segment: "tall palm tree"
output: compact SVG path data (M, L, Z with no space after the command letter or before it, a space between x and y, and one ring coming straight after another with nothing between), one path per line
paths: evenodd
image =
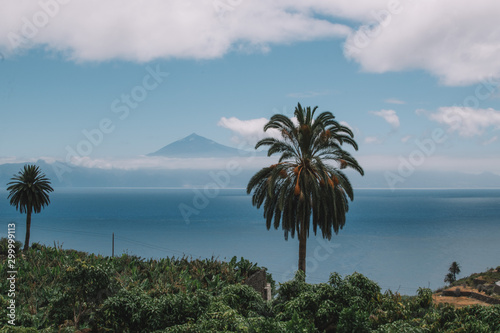
M7 189L9 192L10 204L14 206L22 213L26 213L26 234L23 252L29 250L29 245L31 221L31 216L32 212L39 213L41 209L48 205L50 201L48 193L53 191L53 189L50 185L50 180L41 171L37 165L25 165L22 171L12 177Z
M247 195L253 191L252 204L258 208L263 204L264 215L268 231L274 219L274 228L278 229L280 222L286 241L290 232L292 239L297 232L299 242L299 255L298 268L306 273L306 244L312 218L312 227L315 235L319 227L324 238L330 240L333 232L337 233L344 226L348 209L348 198L353 201L353 189L348 179L341 169L352 168L363 175L364 171L353 156L341 148L344 143L358 149L353 133L349 128L338 123L331 112L324 112L313 118L317 107L304 109L299 103L294 112L297 122L281 114L275 114L265 126L264 131L274 129L280 132L280 139L270 137L260 140L255 147L268 146L268 155L282 154L278 163L262 169L253 176L247 185Z

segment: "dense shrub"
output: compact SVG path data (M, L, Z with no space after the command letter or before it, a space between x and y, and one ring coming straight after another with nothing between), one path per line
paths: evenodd
M7 256L9 252L8 253L9 247L9 239L5 237L1 237L3 238L0 238L0 256ZM14 241L14 243L15 253L19 255L21 252L22 243L19 241Z
M408 333L425 333L429 332L429 330L417 327L416 327L405 321L398 321L391 323L380 326L376 331L378 333L403 333L401 332Z
M15 284L19 288L16 298L16 324L23 327L11 327L6 323L7 289L5 262L0 262L0 315L0 332L76 332L83 329L106 332L325 332L500 332L500 306L472 306L456 309L451 306L435 306L432 301L432 293L429 289L419 288L416 296L407 297L388 291L381 293L378 285L359 273L343 277L333 272L326 283L307 284L303 273L299 271L291 281L280 284L275 297L270 301L264 301L256 291L242 282L259 267L245 259L222 262L215 259L194 260L183 257L148 260L128 255L112 258L37 244L16 260L18 279Z
M258 293L252 288L246 285L237 284L235 285L229 285L224 288L218 298L225 304L231 308L236 310L237 312L246 317L253 317L267 314L269 312L264 301L259 293Z
M61 283L60 287L54 289L54 296L49 316L58 326L65 322L70 323L77 328L82 321L88 321L90 317L101 303L112 293L112 282L109 272L109 268L104 265L94 265L76 258L74 265L66 267L62 274Z
M321 331L336 328L340 332L365 332L369 330L370 324L369 320L370 312L376 305L376 301L380 295L380 287L357 272L343 279L336 273L331 275L328 284L308 285L304 280L303 272L298 272L293 280L280 285L279 294L274 303L274 309L277 319L287 321L291 320L295 317L314 323L315 327Z

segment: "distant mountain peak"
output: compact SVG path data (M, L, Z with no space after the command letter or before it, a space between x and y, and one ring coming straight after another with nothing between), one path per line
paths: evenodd
M155 152L148 154L148 156L154 156L177 157L185 158L208 157L234 157L247 155L247 152L220 144L214 141L194 133L184 138L171 143L158 150Z
M184 141L182 140L190 141L198 139L204 139L209 140L201 136L194 132L193 133L186 137L178 141Z
M182 142L197 142L195 141L201 142L205 142L213 144L218 144L214 141L199 135L193 132L193 133L186 137L177 141Z

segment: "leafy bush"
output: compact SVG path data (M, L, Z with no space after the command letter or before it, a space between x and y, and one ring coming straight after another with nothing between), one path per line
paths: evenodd
M429 332L428 330L421 328L413 326L409 323L405 321L396 321L396 322L383 325L379 327L376 331L378 333L399 333L403 332L406 333L420 333Z
M415 300L419 307L426 309L427 309L431 306L433 302L432 295L433 294L431 290L427 288L423 288L419 287L417 291L417 297Z
M250 316L254 316L263 315L266 313L266 307L264 301L259 293L249 286L245 285L238 284L236 285L228 285L223 289L219 298L222 302L239 313L246 317Z
M9 239L5 237L2 237L0 240L0 255L2 256L6 256L10 253L8 251L9 249ZM14 245L15 251L16 254L20 254L21 252L22 243L19 241L14 241Z
M56 324L61 324L70 320L77 329L80 323L88 319L91 313L93 313L97 308L112 292L112 288L110 276L108 272L109 269L100 265L94 265L76 258L74 266L68 266L63 273L62 282L63 287L55 290L55 296L50 314Z
M343 309L340 314L339 319L337 326L337 332L341 333L360 332L358 333L370 332L370 325L368 319L369 313L365 311L356 304L355 306L349 307Z
M95 324L101 328L105 328L116 332L137 331L151 327L150 319L159 312L152 299L145 293L139 289L134 288L130 290L122 289L115 295L106 299L97 313L95 320Z
M12 326L8 325L10 326L5 326L2 328L0 330L1 333L37 333L52 332L49 330L38 330L33 328L29 328Z
M30 247L31 249L39 251L43 250L47 247L46 246L38 242L33 242Z
M80 330L103 332L310 332L500 332L500 306L471 306L458 309L444 305L435 306L432 301L432 293L429 289L419 288L416 296L409 297L388 291L382 294L378 285L359 273L344 277L332 272L327 283L307 284L303 272L297 272L293 280L280 284L276 297L270 301L264 301L256 291L242 283L258 266L244 259L221 262L215 259L193 260L184 257L149 260L127 255L113 258L34 244L31 249L16 259L18 271L16 310L18 328L8 326L5 320L7 281L5 263L0 261L0 315L0 332L74 332ZM491 279L495 276L481 273Z
M337 328L337 330L345 332L356 331L362 332L369 331L370 324L369 320L370 312L376 305L376 301L380 296L380 289L377 284L357 272L343 279L336 273L331 275L328 284L309 285L305 283L303 273L299 271L293 280L282 284L278 290L279 294L274 303L274 308L277 320L290 321L295 317L313 323L318 330L322 331L328 328Z

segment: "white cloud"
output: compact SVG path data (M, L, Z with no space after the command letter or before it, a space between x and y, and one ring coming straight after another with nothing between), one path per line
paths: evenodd
M399 128L400 124L399 118L394 110L386 110L384 109L380 111L371 111L370 113L383 118L383 119L395 129Z
M241 120L235 117L225 118L227 117L222 117L219 121L217 125L228 129L232 131L233 135L233 141L238 144L243 144L254 145L260 140L267 137L274 137L279 138L281 133L274 129L270 129L266 132L264 132L264 127L269 121L269 119L263 118L254 119L246 120Z
M350 125L350 124L345 121L339 121L339 124L348 128L352 131L355 129Z
M21 163L36 162L36 159L29 159L18 157L0 157L0 165L5 164Z
M223 1L151 0L144 2L129 0L88 0L16 1L0 0L0 52L7 55L17 52L14 34L27 36L27 42L21 48L42 47L49 51L63 52L69 58L79 61L103 61L113 59L123 59L142 62L160 58L179 58L208 59L220 57L234 50L267 52L272 45L331 38L345 38L345 52L347 57L359 63L364 70L378 73L414 69L423 69L437 76L447 85L462 85L476 83L487 77L500 78L500 26L498 22L500 3L496 0L477 0L472 4L466 0L433 0L405 1L369 0L329 0ZM355 31L343 23L347 20L359 24ZM58 6L47 6L48 2Z
M346 37L351 31L350 27L315 17L314 11L330 13L338 6L328 6L324 1L316 0L305 6L299 1L250 1L232 2L207 0L197 1L175 0L168 1L154 0L143 2L128 0L114 0L104 1L96 0L48 1L56 6L41 8L47 1L10 1L2 0L0 16L0 50L15 52L18 42L15 37L25 35L28 42L22 47L43 47L49 50L61 51L74 60L83 61L103 61L116 58L137 61L149 61L156 58L168 58L172 57L202 59L218 58L234 49L268 51L269 45L336 37ZM350 14L345 11L347 15L361 15L355 12ZM227 6L216 6L222 2Z
M377 138L379 137L373 136L367 136L369 137L365 137L364 142L368 144L379 143L381 143L381 139Z
M225 118L227 117L222 117L219 121L217 125L228 129L233 132L232 140L236 143L242 145L253 145L263 138L272 137L281 139L282 137L279 131L271 128L264 132L264 127L270 120L266 118L261 118L246 120L241 120L235 117ZM298 124L297 117L291 117L292 122L296 125ZM245 147L241 148L245 150Z
M363 20L365 24L347 38L344 49L346 56L360 63L364 70L377 73L415 69L423 69L439 77L445 85L464 85L476 83L488 77L500 78L500 26L498 22L498 13L500 13L500 2L496 0L477 0L472 3L466 0L421 0L419 1L401 1L399 7L378 9L372 13L372 18Z
M426 156L424 163L420 165L414 166L415 170L421 171L440 172L456 172L473 173L478 174L484 172L490 172L500 175L500 156L475 158L437 155ZM409 156L378 155L362 155L357 157L358 162L362 165L365 170L380 171L397 171L403 165L408 165Z
M402 136L401 141L403 143L405 143L413 136L409 135L408 135L403 137Z
M385 102L391 104L395 104L402 105L407 103L405 102L404 101L393 98L388 98L390 99L386 99Z
M458 132L459 136L467 137L480 136L489 128L496 130L500 129L500 112L491 108L485 109L475 109L467 107L442 107L437 110L437 112L428 114L428 117L432 120L447 126L450 132Z
M308 98L327 95L333 94L329 91L308 91L306 92L301 92L291 93L287 94L287 97L296 98Z
M49 51L61 51L69 58L80 61L103 61L117 58L135 61L148 61L158 58L181 58L208 59L220 57L233 50L268 51L272 45L331 38L345 38L345 52L347 57L359 63L364 70L377 73L416 69L423 69L437 76L447 85L463 85L476 83L488 77L500 78L500 26L498 22L500 2L496 0L476 0L473 4L466 0L431 0L409 1L365 0L327 0L225 1L203 0L196 1L176 0L165 1L151 0L144 2L129 0L88 0L16 1L0 0L0 52L7 55L17 52L14 34L27 36L27 42L21 48L42 47ZM350 27L335 22L345 22L346 19L359 25L353 31ZM57 7L45 5L49 3L57 4Z
M483 142L482 144L486 146L487 145L489 145L498 140L498 136L494 136L489 139Z
M40 160L42 160L50 164L55 162L57 160L56 159L52 157L42 156L34 158L15 157L11 156L5 156L1 157L0 155L0 165L4 164L8 164L29 163L35 163Z
M177 170L182 169L205 170L226 169L230 164L233 168L235 164L245 169L250 169L261 168L278 159L278 157L256 156L250 151L248 156L220 158L173 158L158 156L141 156L130 158L104 158L78 157L73 157L69 164L70 166L111 170ZM0 157L0 165L11 163L35 163L42 160L49 164L57 163L68 163L65 161L60 161L51 157L41 157L25 159L14 157Z
M267 137L272 137L282 139L281 133L278 130L270 129L264 132L263 128L268 123L269 119L265 118L252 119L248 120L241 120L235 117L227 118L222 116L217 125L224 128L231 130L233 134L232 140L237 144L244 146L243 149L249 146L253 148L256 143L260 140ZM340 121L339 123L357 133L360 131L357 128L353 127L348 123L344 121ZM292 116L291 120L296 126L298 123L297 118Z
M427 110L423 109L416 109L415 112L415 114L421 116L419 115L424 115L428 116L429 114L429 112Z
M227 158L173 158L154 156L140 156L135 158L93 158L85 157L72 161L72 165L82 167L110 170L219 170L225 169L231 164L234 168L235 163L245 169L256 169L264 167L276 162L278 157L255 156ZM500 156L475 158L446 156L440 155L426 156L425 163L416 167L420 171L451 171L475 173L490 172L500 175ZM408 156L380 155L360 155L355 157L365 170L379 171L396 170L401 164L402 159L408 160ZM39 160L43 160L52 165L56 160L52 158L39 157L35 159L23 160L8 158L0 158L0 165L6 163L14 163L35 162Z
M175 170L182 169L205 170L224 169L231 165L238 165L245 169L252 168L259 168L267 165L276 158L272 158L266 157L249 155L248 157L220 158L173 158L154 156L142 156L135 158L96 158L84 157L72 159L71 164L75 166L88 168L124 170Z

